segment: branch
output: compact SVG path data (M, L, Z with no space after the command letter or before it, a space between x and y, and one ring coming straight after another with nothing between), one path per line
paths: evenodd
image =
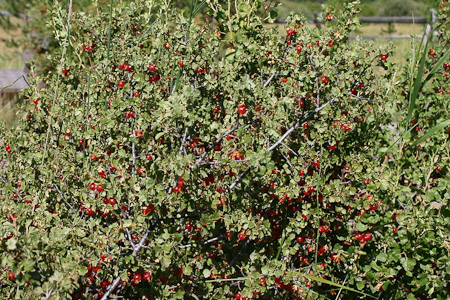
M230 267L234 265L237 261L237 260L240 256L242 252L249 244L251 240L249 239L248 238L245 244L244 244L237 254L230 263L229 266Z
M205 245L213 242L219 240L219 239L221 236L217 237L215 237L205 241L203 244ZM183 249L187 248L192 247L192 244L189 244L185 245L181 245L177 246L178 248Z
M77 262L79 264L80 264L85 261L91 256L95 253L95 250L92 251L85 257Z
M133 158L132 165L132 176L135 176L135 167L136 161L135 148L135 144L133 141L132 146L132 154ZM133 135L135 135L135 130L133 130Z
M125 231L127 235L129 241L133 249L133 251L136 247L133 242L132 237L130 233L128 228L125 228Z
M9 183L1 176L0 175L0 180L6 185Z
M268 151L272 151L273 150L283 142L293 131L306 122L314 117L314 115L322 110L334 101L333 97L331 100L324 104L320 107L317 108L312 112L305 118L297 123L289 129L286 132L280 139L267 149Z
M75 214L76 212L73 207L69 204L63 195L58 186L55 182L54 184L53 184L55 188L66 205L70 207L70 210L71 208L74 212Z
M280 144L283 146L292 153L296 156L298 157L299 155L292 149L285 144L283 143Z
M53 293L53 289L50 289L47 294L45 300L51 299L49 298L51 297Z
M241 173L240 174L234 181L230 186L228 190L230 191L231 190L236 187L237 183L239 183L239 181L243 178L246 173L248 173L251 168L251 167L245 171Z
M264 83L263 88L266 88L271 81L272 81L276 74L275 73L271 75L268 80Z
M320 104L319 105L320 97L320 93L319 78L315 66L310 54L310 56L308 56L310 63L313 69L316 74L316 82L317 96L316 100L317 100L316 106L317 108Z
M159 219L159 217L157 217L150 227L145 233L138 244L135 247L132 253L132 255L137 255L142 248L143 248L144 244L147 239L149 234L153 229L154 225L155 226ZM118 276L117 276L104 295L101 299L102 300L107 300L109 296L117 287L120 283L121 279L120 275Z

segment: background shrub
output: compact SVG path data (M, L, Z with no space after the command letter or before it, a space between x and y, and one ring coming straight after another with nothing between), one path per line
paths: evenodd
M448 125L433 131L434 126L448 122L448 101L444 101L448 84L448 69L444 64L449 55L446 23L439 24L439 35L419 52L403 72L390 62L391 52L362 42L348 43L348 34L357 27L357 4L349 4L343 12L323 11L330 21L322 29L310 28L303 17L293 16L286 27L286 37L264 27L261 2L241 2L235 7L208 1L207 11L213 17L203 22L193 22L195 14L206 2L195 2L188 18L161 0L117 5L112 10L99 6L91 13L73 13L70 19L63 7L55 6L52 12L53 31L60 46L49 57L56 70L32 79L33 88L43 78L48 88L25 90L24 116L17 128L1 131L2 150L1 187L1 258L0 293L3 298L50 299L105 299L112 295L138 299L220 299L233 298L292 299L336 297L339 292L347 298L448 299L448 172ZM427 140L419 138L435 131ZM441 20L449 7L443 6Z

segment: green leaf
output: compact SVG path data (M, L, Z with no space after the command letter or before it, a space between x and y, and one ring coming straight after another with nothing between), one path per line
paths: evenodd
M358 222L356 225L356 229L361 232L363 232L367 230L368 228L369 227L361 222Z
M10 238L6 243L8 251L9 250L15 250L16 248L17 240L14 238Z
M211 274L211 271L209 269L205 269L204 268L203 273L204 278L209 278Z

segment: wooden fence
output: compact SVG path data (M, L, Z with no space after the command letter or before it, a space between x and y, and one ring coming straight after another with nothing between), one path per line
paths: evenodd
M431 30L432 26L436 23L437 19L436 14L436 10L430 8L430 17L397 17L398 16L390 17L360 17L359 20L360 23L390 24L398 23L415 24L427 24L425 31L427 36ZM376 39L407 39L413 37L410 35L378 35L374 36L360 35L352 35L349 37L353 39L357 38L373 40ZM313 24L320 28L325 22L319 20L317 13L314 13L315 18L312 20L308 20L308 24ZM282 19L277 19L271 24L284 24L287 22ZM416 37L421 38L424 36L422 35L416 35Z

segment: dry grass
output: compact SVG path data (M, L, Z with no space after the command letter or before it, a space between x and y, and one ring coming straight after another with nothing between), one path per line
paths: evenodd
M17 115L17 106L19 99L18 95L16 94L9 94L3 93L0 97L0 120L1 122L5 122L6 126L10 128L17 124L17 120L19 119Z
M12 37L17 38L20 34L20 30L15 30L12 32L7 32L2 28L0 26L0 69L23 69L24 64L22 58L22 49L12 48L8 47L1 39L5 39L9 40ZM10 20L14 25L21 21L20 19L10 18Z

